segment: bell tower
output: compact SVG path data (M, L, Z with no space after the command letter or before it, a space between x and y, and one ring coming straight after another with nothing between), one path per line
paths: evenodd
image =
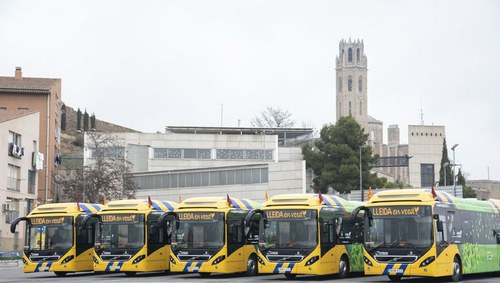
M364 50L364 43L358 39L357 41L347 41L343 39L339 44L339 53L336 59L336 116L337 120L342 116L351 116L365 129L365 133L368 133L367 95L367 59Z

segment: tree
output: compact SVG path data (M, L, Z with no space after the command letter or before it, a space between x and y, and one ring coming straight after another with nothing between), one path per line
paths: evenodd
M84 118L84 131L88 131L89 129L89 115L85 109Z
M346 193L359 188L359 153L361 147L361 154L363 186L365 189L374 184L374 181L383 182L383 180L378 180L370 175L370 164L372 164L377 160L378 156L372 156L372 149L369 145L365 147L368 137L360 126L352 117L346 116L339 119L335 125L325 125L320 132L320 137L315 143L315 148L304 144L302 151L307 167L312 169L315 176L313 180L314 191L318 192L327 193L329 186L340 193Z
M62 175L55 179L62 187L66 197L72 201L82 201L94 203L102 202L104 195L108 200L115 199L119 199L134 198L137 187L131 177L131 168L132 164L125 158L125 148L116 142L115 138L110 133L86 132L87 141L86 145L91 149L91 159L89 165L78 169L68 170Z
M451 163L449 159L447 149L446 138L444 138L443 141L443 145L441 163L441 168L439 172L440 179L439 180L439 185L441 186L445 186L453 183L453 174L451 169L453 165ZM446 177L445 179L445 175L446 173ZM446 183L445 185L445 181L446 179ZM446 166L444 165L447 164Z
M466 180L461 171L461 169L459 169L457 176L457 180L456 184L459 185L461 185L463 190L463 198L476 198L477 194L476 193L472 188L471 186L466 185Z
M93 113L90 118L91 129L94 130L96 129L96 121L95 114Z
M67 120L66 115L66 107L64 103L63 103L61 107L61 130L64 131L66 130L66 121L67 123L66 118Z
M275 107L268 107L263 111L262 111L252 119L251 123L252 127L265 128L287 128L292 127L296 124L291 118L291 113L285 110L283 110L278 107L274 108Z
M77 130L81 130L81 119L82 113L80 109L78 107L77 114L77 127L76 125Z

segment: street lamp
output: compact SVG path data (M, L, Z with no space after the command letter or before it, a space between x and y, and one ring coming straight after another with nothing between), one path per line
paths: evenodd
M359 161L360 179L360 186L361 198L361 202L365 201L364 200L364 194L362 184L362 148L366 147L366 145L363 145L359 146Z
M456 196L456 186L455 169L456 165L455 158L455 148L460 144L456 144L452 146L451 149L453 152L453 191L455 198Z

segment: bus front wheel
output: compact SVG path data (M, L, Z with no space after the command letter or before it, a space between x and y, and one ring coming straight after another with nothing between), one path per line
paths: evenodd
M258 267L256 257L255 255L251 255L248 259L247 264L247 270L246 275L250 276L254 276L257 275L258 271Z
M56 276L61 277L66 275L68 273L66 272L54 272Z
M393 282L399 282L401 280L402 276L403 275L388 275L389 279Z
M339 264L339 270L338 277L341 279L347 278L349 275L349 263L347 258L344 254L340 259Z
M460 261L457 256L454 258L453 265L453 272L451 278L451 279L453 282L457 282L461 280L462 276L462 267Z

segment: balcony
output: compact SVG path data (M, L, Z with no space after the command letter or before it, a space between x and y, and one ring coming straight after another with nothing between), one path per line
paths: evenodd
M24 148L20 146L13 143L9 143L8 151L8 155L15 158L20 159L24 154Z
M20 183L21 179L14 178L10 177L7 177L7 189L16 191L20 191Z

